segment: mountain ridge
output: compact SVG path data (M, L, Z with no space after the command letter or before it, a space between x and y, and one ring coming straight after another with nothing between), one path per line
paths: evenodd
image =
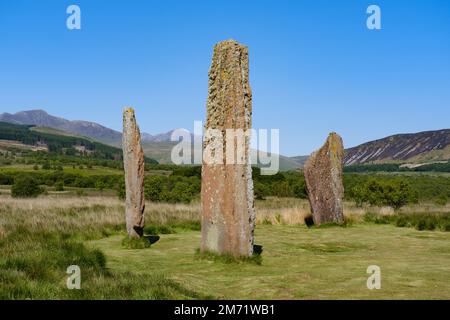
M344 165L396 162L403 163L409 162L416 163L450 160L450 129L442 129L438 130L431 130L414 133L397 134L364 143L345 150ZM49 114L41 108L14 113L0 113L0 121L21 124L52 128L91 138L103 143L118 147L120 147L122 139L122 133L94 122L82 120L69 120ZM172 147L177 143L170 140L173 129L167 132L153 135L143 132L141 136L144 152L149 156L166 163L170 161L170 154ZM280 155L280 168L285 169L294 169L302 167L308 156L302 156L288 157Z
M47 127L61 130L93 138L101 142L116 145L120 145L122 138L122 133L120 132L94 122L82 120L70 120L60 117L51 115L44 110L40 109L33 109L31 110L22 111L12 114L7 112L0 114L0 121L16 124L33 125L41 127ZM170 130L170 131L153 135L142 131L141 136L143 142L169 142L171 135L174 130Z
M447 153L446 150L450 144L450 129L442 129L438 130L431 130L414 133L397 134L364 143L355 147L350 148L345 150L344 165L372 163L395 162L422 161L427 159L431 161L450 160L450 154ZM430 157L425 155L434 152L436 156Z

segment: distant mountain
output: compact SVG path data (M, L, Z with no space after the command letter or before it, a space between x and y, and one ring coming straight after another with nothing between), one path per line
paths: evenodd
M41 127L45 127L62 130L84 136L90 137L99 141L105 143L117 146L117 142L121 142L121 133L93 122L83 121L78 120L72 121L62 118L53 116L42 110L30 110L15 113L15 114L6 113L0 114L0 121L16 124L33 125Z
M46 151L60 154L85 156L88 155L98 159L108 159L110 160L122 158L122 149L110 145L104 144L92 139L77 135L72 135L64 131L57 129L42 127L32 127L29 125L25 125L0 121L0 135L1 147L7 150L11 148Z
M406 134L400 134L369 142L345 150L345 165L373 163L399 162L404 163L421 163L450 160L450 129ZM16 124L23 124L56 129L64 131L84 137L88 137L100 142L117 147L121 146L122 133L93 122L77 120L73 121L53 116L42 110L29 110L13 114L7 113L0 114L0 121ZM170 140L173 130L164 133L153 135L146 133L141 133L143 148L146 155L163 163L169 163L172 147L177 143ZM308 156L287 157L280 155L280 169L285 170L294 169L302 167Z
M450 129L443 129L443 130L419 132L420 133L402 134L394 135L381 139L365 143L355 147L346 150L344 161L345 165L371 163L402 162L426 162L448 160L450 159Z
M305 163L309 156L297 156L293 157L290 157L290 159L296 163L301 167L303 167Z
M345 149L344 165L363 164L402 163L415 163L420 164L450 160L450 129L442 129L442 130L419 132L420 133L399 134L368 142L352 148ZM290 157L303 166L308 156Z
M57 129L72 133L93 138L101 142L117 146L120 146L122 139L122 133L93 122L77 120L72 121L51 115L43 110L30 110L15 113L15 114L6 113L0 114L0 121L16 124L33 125L40 127L44 127ZM143 142L170 142L170 138L173 131L172 129L171 131L164 133L153 135L143 132L141 135Z
M43 110L31 110L14 113L16 114L5 113L0 114L0 121L24 125L33 125L39 127L32 130L64 135L64 132L78 136L87 137L106 144L117 147L121 147L122 137L121 132L116 131L93 122L76 120L72 121L51 115ZM178 143L171 141L171 136L174 130L164 133L153 135L143 132L141 133L142 145L146 156L154 159L162 163L170 163L172 147ZM280 155L280 170L286 170L295 169L301 166L296 160Z

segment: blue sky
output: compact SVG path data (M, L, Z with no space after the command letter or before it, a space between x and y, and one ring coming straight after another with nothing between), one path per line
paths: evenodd
M450 128L450 0L420 1L300 0L294 1L236 0L204 1L128 1L0 0L0 112L11 112L39 108L65 118L95 121L121 131L122 107L129 105L135 107L142 132L157 133L181 127L192 130L194 120L204 120L208 76L213 44L231 37L250 47L250 80L253 93L253 123L255 128L280 128L280 153L288 155L307 154L321 146L329 131L336 131L342 135L346 147L397 133ZM366 26L366 9L372 3L381 7L382 30L368 30ZM66 29L66 8L72 4L80 5L82 30Z

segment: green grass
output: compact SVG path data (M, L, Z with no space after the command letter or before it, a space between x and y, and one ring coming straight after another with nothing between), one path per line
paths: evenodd
M184 221L172 219L164 223L152 222L147 223L144 229L144 234L151 235L169 234L173 234L178 232L194 230L193 231L201 231L201 225L200 221L194 220L188 220Z
M208 298L233 299L450 299L450 232L444 232L437 228L432 231L418 231L411 227L399 228L382 216L377 220L362 221L362 216L346 226L309 227L287 223L293 219L286 219L280 223L264 224L264 218L256 226L255 243L263 247L262 254L247 260L207 253L197 253L201 238L199 218L201 209L198 204L170 205L150 202L146 204L146 234L153 240L150 247L122 245L125 236L124 205L117 198L97 197L70 197L48 196L31 199L13 199L7 195L0 195L0 299L191 299ZM66 268L74 263L81 267L81 290L67 290L66 285ZM382 276L382 290L368 290L366 286L368 265L379 265ZM259 212L274 215L278 214L280 205L277 201L273 206L266 202ZM297 215L300 211L290 210L290 215Z
M187 289L175 281L169 279L157 271L152 274L140 275L129 272L117 272L106 269L106 257L102 252L96 249L87 248L83 243L73 240L66 234L62 234L45 232L33 233L21 228L0 243L2 254L0 261L0 299L134 299L170 299L183 297L189 299L206 297ZM68 290L65 285L67 275L66 270L69 265L78 265L81 270L81 290Z
M151 245L150 241L146 237L136 238L129 238L127 235L122 241L122 246L127 249L142 249L149 248Z
M258 265L262 265L262 259L261 254L254 253L251 257L240 256L242 257L236 257L230 254L218 254L213 252L205 251L200 251L200 249L196 249L195 254L195 258L201 260L207 260L215 262L223 263L227 264L234 263L240 264L241 263L249 263Z
M392 215L378 215L371 213L367 213L364 217L365 222L372 222L376 224L390 224L394 225L398 227L403 227L414 228L419 231L426 230L433 230L450 231L450 214L446 213L412 213Z
M356 224L350 227L308 228L304 226L272 225L258 225L256 231L256 243L263 246L261 265L250 263L227 263L227 259L198 259L196 252L200 242L200 233L196 231L186 231L173 234L161 235L161 239L148 250L124 250L121 245L122 235L89 242L89 248L100 249L107 256L107 267L117 272L130 272L143 275L150 275L156 272L163 272L170 279L183 284L191 290L218 298L229 299L450 299L450 283L447 278L450 271L450 233L435 231L419 231L387 225L365 224ZM367 277L366 270L369 265L379 265L382 273L382 290L368 290L366 286Z

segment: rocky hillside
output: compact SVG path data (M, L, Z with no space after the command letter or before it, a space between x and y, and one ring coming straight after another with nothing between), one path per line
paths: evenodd
M379 163L396 161L401 162L439 161L450 159L450 129L442 129L444 130L430 131L408 134L400 134L369 142L363 144L346 150L344 161L346 165L370 163Z

